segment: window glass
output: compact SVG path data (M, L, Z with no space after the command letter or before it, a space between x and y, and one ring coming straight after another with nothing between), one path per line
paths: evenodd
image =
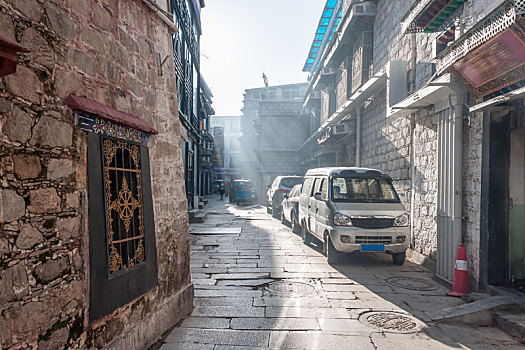
M284 187L291 188L296 185L302 182L302 178L298 177L294 177L296 178L282 178L281 181L281 186Z
M349 177L334 177L332 181L332 198L336 201L365 202L399 202L399 199L389 177L384 176L370 177L359 177L351 176Z
M321 178L316 178L314 182L313 190L311 194L312 196L317 192L319 192L320 182L321 184Z
M305 178L305 180L304 180L301 192L301 194L310 195L311 189L311 187L313 180L312 178Z
M326 178L322 180L321 191L320 191L322 195L322 199L324 200L328 199L328 178L327 180Z

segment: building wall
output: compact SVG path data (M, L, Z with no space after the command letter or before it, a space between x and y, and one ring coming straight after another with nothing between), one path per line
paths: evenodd
M67 345L73 348L145 348L190 311L192 292L189 270L189 252L185 193L181 153L181 140L172 60L168 60L162 77L158 74L156 62L157 52L163 57L172 53L170 36L166 27L142 1L82 1L60 0L47 1L27 0L22 1L0 0L0 32L32 50L20 58L17 73L0 79L0 259L0 347L58 349ZM143 118L160 132L150 138L149 146L158 264L158 285L144 295L95 322L89 323L88 200L86 162L86 134L75 127L74 113L64 103L70 93L89 98L103 104Z
M362 116L362 139L361 166L365 167L376 168L390 175L394 181L394 184L405 206L409 209L410 173L410 123L408 118L402 118L392 121L386 119L386 96L384 91L375 96L373 100L364 110Z
M438 153L437 117L433 114L426 116L426 112L422 111L414 115L413 145L414 175L412 249L426 257L435 259L437 250L436 222L437 208L437 187ZM478 113L468 117L464 124L463 169L463 217L463 235L466 243L469 262L469 274L474 286L478 285L480 273L479 258L480 236L481 162L482 115ZM391 172L399 191L408 191L404 201L409 209L411 175L410 168L410 121L407 117L396 121L378 122L373 118L368 121L364 118L364 131L363 146L363 164L371 164L366 157L383 155L378 167ZM401 34L401 20L415 1L411 0L405 2L379 1L374 28L374 67L376 71L390 60L408 60L410 69L411 35ZM415 83L416 90L424 86L432 76L433 72L431 63L435 54L434 43L436 34L415 34L417 49L417 57ZM460 19L463 24L463 32L467 30L498 6L502 1L478 0L465 3L465 9ZM378 112L371 113L379 119L383 118L385 106L381 105ZM365 130L369 131L368 137Z
M302 98L287 99L283 96L285 91L305 91L307 84L290 84L279 86L273 86L268 89L252 89L246 90L242 121L242 129L243 135L241 139L242 146L241 155L243 176L250 178L258 189L257 197L260 201L265 202L267 185L272 183L274 178L279 175L299 174L303 171L299 163L299 157L298 150L304 140L302 119L300 117L302 113ZM252 100L253 93L275 93L275 99ZM257 126L257 131L253 129L254 121Z
M242 135L241 128L241 116L211 116L211 126L214 127L216 126L224 128L224 164L225 174L236 174L240 175L240 161L241 145L239 139ZM231 180L231 175L227 175L227 180Z
M469 275L472 285L479 286L481 281L480 262L480 226L481 200L482 156L483 118L483 113L471 113L463 124L464 132L463 149L463 235L467 250L467 259L469 263Z

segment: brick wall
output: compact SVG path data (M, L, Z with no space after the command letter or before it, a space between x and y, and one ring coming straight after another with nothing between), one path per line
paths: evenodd
M128 349L145 348L191 309L191 290L186 205L180 147L181 143L172 60L167 60L162 77L157 70L157 52L162 58L171 55L170 38L167 28L142 1L0 0L0 33L28 47L32 51L20 57L17 73L0 79L0 313L0 348L40 348L44 349L102 347L106 345ZM153 200L157 241L159 285L144 295L94 323L88 321L89 291L87 209L86 134L75 127L73 113L65 104L65 98L71 93L87 97L103 104L143 118L160 132L149 140Z

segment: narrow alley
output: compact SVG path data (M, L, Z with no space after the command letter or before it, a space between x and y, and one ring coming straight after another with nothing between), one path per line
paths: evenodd
M164 339L160 350L191 349L229 350L238 349L487 349L522 349L521 345L497 328L433 323L429 316L433 312L463 304L462 299L445 296L447 290L432 279L433 274L421 266L408 261L402 266L393 265L389 256L376 253L349 255L341 265L328 265L319 245L304 246L301 237L269 215L262 206L235 206L212 195L205 210L207 215L203 224L191 224L191 275L195 288L194 311Z

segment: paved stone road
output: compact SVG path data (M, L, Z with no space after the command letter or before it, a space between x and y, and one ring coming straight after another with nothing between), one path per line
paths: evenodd
M522 349L521 345L496 328L433 324L424 313L461 304L461 300L445 296L446 290L432 280L432 274L420 266L407 261L402 267L393 265L390 257L381 254L351 255L341 265L329 266L318 245L305 246L297 235L267 214L263 206L231 206L217 197L210 197L207 220L202 224L191 225L191 271L195 289L194 312L164 340L161 350L194 349L232 350L251 349L506 349Z

